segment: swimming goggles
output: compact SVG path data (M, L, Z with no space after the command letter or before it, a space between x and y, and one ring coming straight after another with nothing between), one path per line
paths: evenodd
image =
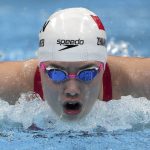
M61 69L56 68L49 66L47 68L45 64L41 62L40 64L40 68L45 72L46 72L50 79L56 83L60 83L66 80L71 79L76 79L80 80L84 82L88 82L94 79L99 72L103 69L103 63L100 63L98 67L95 67L95 66L85 69L78 71L78 73L76 74L70 74L67 72Z

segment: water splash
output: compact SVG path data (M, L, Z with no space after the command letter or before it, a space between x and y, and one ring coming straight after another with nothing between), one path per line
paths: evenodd
M52 150L67 149L72 150L76 149L91 150L89 149L99 150L100 148L104 150L108 150L112 149L119 150L129 149L130 150L135 149L139 150L141 149L145 150L149 149L150 117L150 101L143 97L139 98L134 98L130 96L123 97L119 100L113 100L109 102L97 101L94 106L90 113L83 119L77 122L67 122L60 119L51 109L46 102L43 102L40 98L36 98L32 101L28 101L26 94L22 94L18 101L15 105L10 105L6 102L0 99L0 150L12 150L16 149L23 150L27 149L38 150ZM27 129L33 124L44 130L31 130Z
M138 126L140 128L150 128L150 101L143 97L139 98L134 98L130 96L123 97L119 100L113 100L107 103L102 101L97 100L93 108L89 114L84 118L79 121L75 122L71 121L65 121L55 114L48 105L46 101L41 101L38 97L31 101L27 101L25 94L22 94L18 101L15 105L10 105L6 102L1 100L0 103L1 106L0 111L0 127L6 127L5 124L12 126L12 125L20 127L21 125L25 129L29 128L32 124L36 124L39 128L44 129L54 129L58 131L62 131L66 130L67 131L71 130L78 131L87 131L95 129L99 126L107 131L126 130L133 129Z
M129 56L140 57L140 56L135 49L129 42L123 41L119 41L117 42L113 39L111 39L108 44L107 47L108 55L123 56Z

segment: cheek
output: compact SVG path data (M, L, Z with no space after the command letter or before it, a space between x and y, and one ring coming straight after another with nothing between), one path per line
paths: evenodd
M86 113L90 112L93 106L98 98L99 92L99 87L101 86L95 86L91 88L90 88L88 92L87 92L85 96L85 100L83 105L84 109L84 113Z
M43 87L44 97L47 102L52 109L56 114L60 116L63 112L63 111L60 99L60 87L59 85L55 85L49 81L45 80L43 80Z
M49 101L55 101L53 100L58 101L55 99L58 99L60 87L58 84L54 84L46 75L42 75L42 85L45 99Z
M92 105L98 98L101 90L102 84L102 76L100 75L96 77L90 85L89 83L88 89L85 96L87 102L91 104Z
M92 81L90 85L89 83L89 90L92 92L90 93L94 93L98 90L99 93L100 91L100 87L102 87L102 75L100 74L98 75L97 75L93 81Z
M87 98L90 100L88 101L92 101L97 99L100 91L100 85L99 84L95 84L94 86L90 88L87 94Z

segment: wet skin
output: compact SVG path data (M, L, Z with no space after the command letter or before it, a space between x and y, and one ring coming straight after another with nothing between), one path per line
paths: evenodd
M134 97L145 97L150 100L150 62L150 58L133 58L125 57L109 56L107 60L111 74L112 95L112 99L119 100L121 96L125 96L130 95ZM35 74L38 64L39 63L37 59L26 60L28 61L5 62L0 62L0 98L6 101L10 104L15 104L22 93L26 93L30 91L33 92L34 90L34 86ZM46 88L44 92L45 96L44 98L48 100L53 102L57 96L53 96L52 91L55 91L54 94L58 91L56 91L58 88L59 95L64 95L63 91L66 86L66 89L70 91L70 89L74 88L79 90L79 96L75 97L83 97L89 94L93 90L92 85L96 86L100 86L100 92L99 99L102 100L103 98L103 91L102 86L101 79L103 72L103 70L91 83L87 84L78 81L74 79L69 80L61 84L57 85L53 83L45 73L41 72L43 80L42 86ZM81 66L89 63L76 63L61 63L60 61L59 65L65 66L69 65L70 68L66 68L74 73L78 69L77 67ZM27 96L28 101L33 99L32 95L31 98ZM68 83L72 82L70 87L68 89ZM53 109L56 109L58 112L57 105ZM90 102L88 104L83 106L89 106ZM82 116L82 112L79 114L77 114ZM62 97L59 96L62 102ZM68 93L66 97L70 96ZM95 99L93 96L91 100ZM89 93L85 92L89 90ZM98 62L94 62L95 64ZM59 115L61 114L63 113L59 113ZM49 99L48 94L50 97ZM59 105L58 106L62 109Z
M90 112L91 109L95 102L98 98L101 90L102 84L101 85L102 80L103 70L101 70L93 80L87 83L84 82L77 79L69 79L64 81L60 83L56 83L51 80L48 76L46 72L43 72L41 68L40 70L44 94L44 96L48 103L57 115L64 119L74 120L79 119L80 119ZM75 74L79 71L83 69L90 68L86 65L90 65L98 67L98 66L100 62L96 61L80 62L56 62L48 61L43 63L47 64L46 65L46 67L49 66L53 65L57 67L58 68L62 69L69 73L73 73ZM76 104L70 107L76 107L80 106L78 110L73 110L73 111L66 109L66 107L71 104Z

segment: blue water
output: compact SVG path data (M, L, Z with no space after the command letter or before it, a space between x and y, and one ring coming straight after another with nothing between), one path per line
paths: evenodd
M140 150L146 150L150 148L150 142L149 144L150 134L150 101L145 98L133 98L130 96L123 97L119 100L114 100L107 103L101 101L97 101L94 106L90 113L84 118L75 122L67 121L62 120L61 117L56 116L47 103L42 101L37 98L32 101L25 101L25 93L20 98L18 103L14 106L10 105L6 102L0 100L1 107L0 110L0 149L3 150L35 150L33 149L40 150L42 149L47 150L59 149L80 150L100 150L98 149L107 150L131 150L135 149ZM39 128L44 129L36 131L27 129L33 124L36 124Z
M97 102L88 116L82 120L73 123L71 122L65 122L55 115L45 102L40 101L36 99L32 102L26 102L23 95L19 100L20 102L13 106L0 99L0 150L57 150L61 149L78 150L146 150L150 149L150 101L145 98L132 98L131 96L123 97L118 101L111 101L107 103L101 102ZM109 55L130 56L150 57L150 41L149 43L150 35L150 12L150 0L137 0L133 1L127 0L122 1L118 0L115 1L87 0L82 1L78 0L74 1L70 0L54 0L48 1L32 0L32 6L29 0L24 1L14 0L0 0L0 61L23 60L32 58L36 58L36 50L38 47L38 34L44 22L52 12L62 8L79 6L86 7L90 9L100 16L107 32L108 42L107 48ZM34 131L27 129L34 123L43 130Z

